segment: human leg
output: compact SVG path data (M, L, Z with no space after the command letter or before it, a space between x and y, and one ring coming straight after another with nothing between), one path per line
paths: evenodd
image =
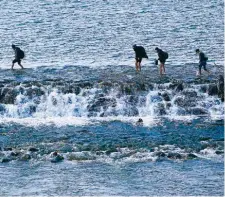
M199 67L199 75L201 75L201 70L202 64L200 62Z
M160 64L162 64L163 75L164 73L165 75L165 63L164 62Z
M160 63L160 75L162 75L163 69L163 65L164 64Z
M137 72L138 70L138 62L136 58L135 62L135 66Z
M16 59L15 58L12 62L12 67L11 68L13 71L14 64L19 61Z
M18 61L18 65L23 69L24 68L21 63L21 62L20 58Z
M211 73L207 70L206 65L206 61L203 65L203 67L204 71L205 71L209 74Z

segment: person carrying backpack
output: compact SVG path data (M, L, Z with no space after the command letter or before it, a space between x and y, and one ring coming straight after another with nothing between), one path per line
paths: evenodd
M18 47L17 47L13 44L12 43L12 47L15 53L15 58L12 62L12 70L13 68L15 63L17 62L19 66L23 69L24 68L21 64L21 61L24 57L25 56L23 51Z
M203 68L209 75L210 72L206 69L206 65L207 63L208 57L204 56L206 55L198 49L195 50L195 51L198 56L199 54L199 73L197 75L201 76L201 69L203 66Z
M135 61L136 59L135 64L137 73L139 71L141 71L141 64L142 58L147 58L148 60L148 57L144 48L145 47L134 45L133 44L133 49L135 52Z
M157 47L156 46L155 51L156 51L158 55L158 59L160 62L160 75L165 74L165 63L167 58L168 60L168 54L169 53L165 52ZM156 64L158 64L158 62L156 59Z

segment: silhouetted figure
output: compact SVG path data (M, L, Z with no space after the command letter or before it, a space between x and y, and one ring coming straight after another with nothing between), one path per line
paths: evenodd
M201 69L203 66L203 68L209 75L209 71L206 69L206 65L207 63L208 57L204 56L206 55L198 49L195 50L195 51L198 56L199 54L199 73L197 75L201 76Z
M167 58L168 60L168 54L169 53L165 52L157 47L156 46L155 51L156 51L158 55L158 59L160 62L160 75L165 74L165 63ZM157 59L155 62L156 66L158 63Z
M135 60L136 71L141 71L141 64L142 58L147 58L148 60L148 57L144 48L145 47L134 45L133 44L133 49L135 52L135 58L136 62Z
M23 51L18 47L17 47L14 45L12 45L12 47L15 53L15 58L12 62L12 70L13 68L15 63L17 62L19 66L23 69L24 68L21 64L21 61L24 57L25 56Z

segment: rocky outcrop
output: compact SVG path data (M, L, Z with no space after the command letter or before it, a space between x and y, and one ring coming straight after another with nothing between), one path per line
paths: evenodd
M218 89L216 84L210 84L208 90L208 94L211 95L209 96L218 95Z
M218 95L219 99L220 97L221 99L224 103L224 77L221 75L219 75L217 82Z

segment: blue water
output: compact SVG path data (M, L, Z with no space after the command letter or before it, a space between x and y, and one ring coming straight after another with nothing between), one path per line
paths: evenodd
M223 36L223 0L218 0L209 1L205 0L201 1L195 0L181 2L179 1L154 1L143 0L124 2L117 0L107 1L55 1L47 0L41 1L37 0L31 1L17 0L16 2L4 1L1 4L1 27L0 31L2 39L0 44L1 52L0 67L8 68L11 63L12 56L11 43L19 44L26 53L26 59L24 62L24 67L31 67L43 65L54 66L73 65L99 67L110 65L133 65L133 51L132 46L134 43L144 45L151 60L156 57L154 50L156 46L161 47L170 53L169 62L170 68L174 65L186 68L185 63L190 63L197 62L194 50L198 48L202 49L208 56L210 60L219 61L222 65L223 59L223 45L224 41ZM142 62L149 66L149 62Z
M1 38L0 47L0 156L0 195L57 195L61 196L70 195L130 195L151 196L188 195L224 196L224 104L217 94L209 95L209 88L217 83L218 74L224 75L223 63L224 49L224 1L202 1L192 0L188 1L146 0L128 1L108 0L90 1L69 0L65 1L45 0L22 0L10 1L2 0L1 4L0 31ZM195 54L195 48L200 48L209 58L207 67L211 72L210 76L203 74L203 78L195 78L198 58ZM166 76L159 77L158 69L154 64L156 46L169 52L169 58L166 64ZM141 45L146 48L149 59L142 62L142 72L137 74L134 67L134 59L133 44ZM22 63L26 69L22 70L16 66L14 71L9 70L14 55L11 46L12 42L24 50L26 55ZM143 123L136 123L139 118L143 118ZM182 84L182 90L177 90L178 84Z

